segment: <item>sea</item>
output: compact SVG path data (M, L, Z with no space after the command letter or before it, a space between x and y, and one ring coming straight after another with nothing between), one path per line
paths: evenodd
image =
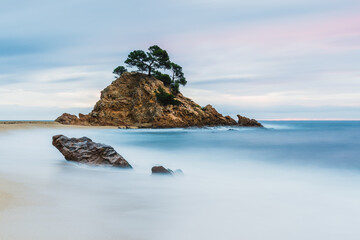
M139 240L307 240L360 240L360 121L260 121L266 128L222 127L167 129L110 129L88 128L31 128L0 132L0 176L16 183L21 188L15 196L17 202L0 212L0 240L34 239ZM134 169L126 170L109 167L96 167L66 161L63 156L52 144L52 136L58 134L74 137L87 136L94 141L110 145L132 165ZM172 170L181 169L184 175L168 176L151 176L151 167L161 165Z

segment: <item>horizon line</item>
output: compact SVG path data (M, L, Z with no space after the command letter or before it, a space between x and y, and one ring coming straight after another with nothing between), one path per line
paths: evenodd
M284 118L280 119L256 119L259 121L360 121L360 119L345 119L337 118L339 119L333 118L300 118Z

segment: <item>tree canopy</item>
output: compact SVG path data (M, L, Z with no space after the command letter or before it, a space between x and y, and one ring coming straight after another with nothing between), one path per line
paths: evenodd
M185 79L184 74L182 70L182 67L172 62L171 65L171 69L173 73L172 77L172 81L174 82L178 81L179 83L180 84L184 86L187 84L186 77Z
M156 45L155 45L148 48L148 52L145 53L145 52L141 50L137 50L130 52L130 53L125 61L126 64L131 67L135 67L139 69L138 70L142 72L147 71L148 75L150 76L151 74L153 69L170 69L171 67L171 63L167 52Z
M167 51L161 48L157 44L149 47L147 52L140 50L135 50L129 53L125 63L128 67L135 68L140 72L144 72L151 76L151 75L163 82L165 86L171 90L173 94L179 93L180 85L184 86L188 83L184 75L182 67L175 63L171 62ZM115 69L113 73L119 76L123 73L127 71L126 67L120 66ZM161 69L166 71L170 71L170 75L166 73L160 72Z
M172 81L171 77L167 74L164 74L159 71L155 71L157 70L153 71L153 76L158 79L162 81L163 82L165 86L169 87L171 85Z
M119 77L125 72L127 72L127 69L123 66L118 66L118 67L114 69L113 74L118 75L115 77Z
M179 87L180 89L180 85L185 86L187 83L187 81L182 70L182 67L172 62L171 65L172 75L172 79L170 87L171 87L172 92L176 94L180 92Z

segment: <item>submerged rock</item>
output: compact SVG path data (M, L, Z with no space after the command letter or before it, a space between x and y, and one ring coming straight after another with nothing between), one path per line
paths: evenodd
M176 169L178 170L175 170L173 174L175 175L182 176L184 175L183 171L180 169Z
M130 164L119 154L110 146L104 144L98 143L93 142L90 138L85 137L79 138L69 138L63 135L57 135L53 137L52 144L63 154L66 160L89 164L94 165L110 165L115 167L128 168L132 168Z
M100 100L96 103L92 111L88 115L79 114L79 117L65 113L55 120L60 123L74 125L117 126L121 128L163 128L186 127L223 126L235 126L239 124L229 116L224 116L216 111L210 104L202 108L202 107L190 99L184 96L180 93L176 94L175 99L177 104L171 104L165 105L158 101L156 94L159 89L163 88L166 93L171 94L170 89L163 84L163 82L152 76L140 73L130 72L124 73L101 92ZM246 122L241 124L245 127Z

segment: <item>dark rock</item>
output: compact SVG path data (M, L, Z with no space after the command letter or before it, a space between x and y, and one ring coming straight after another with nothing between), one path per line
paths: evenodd
M237 115L238 119L238 124L239 126L252 127L263 127L261 123L260 123L254 119L252 119L239 115Z
M89 164L96 165L110 165L115 167L128 168L132 168L130 164L110 146L103 144L94 142L90 139L86 137L78 138L69 138L63 135L57 135L53 137L52 144L63 154L66 160Z
M67 113L65 113L63 114L56 119L55 121L60 123L63 124L70 124L79 122L79 118L75 115L69 114Z
M154 166L153 168L152 166L151 172L152 170L152 174L167 174L172 175L173 173L173 171L169 169L167 169L162 166Z
M63 113L62 115L58 117L55 121L65 125L84 125L81 123L88 121L89 117L90 116L79 113L79 117L78 117L75 115L70 114L66 113ZM86 125L90 125L92 124L88 124Z

